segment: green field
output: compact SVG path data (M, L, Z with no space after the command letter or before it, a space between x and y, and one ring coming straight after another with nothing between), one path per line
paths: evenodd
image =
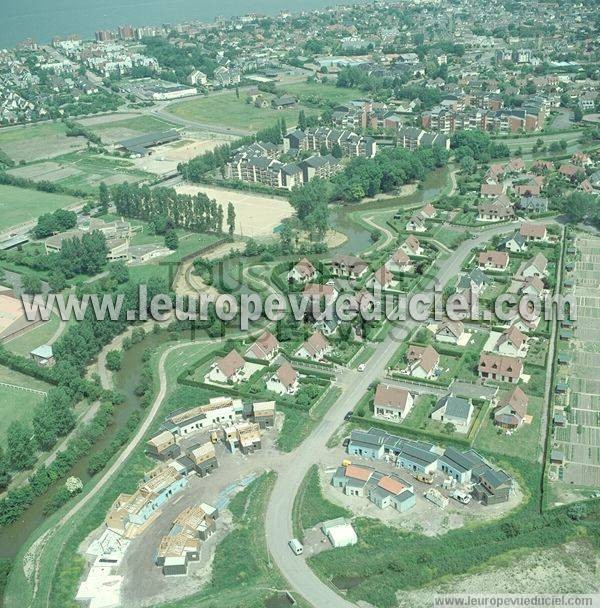
M35 181L48 181L66 188L74 189L91 194L96 194L100 183L104 182L109 186L125 182L136 183L144 180L153 181L155 177L137 169L134 163L128 160L100 154L96 154L87 150L80 150L56 156L50 161L32 163L10 169L8 172L13 175Z
M222 94L209 96L202 99L192 100L171 106L168 111L178 117L203 124L228 127L254 132L274 125L278 119L284 118L289 127L296 124L300 107L280 111L269 108L258 108L251 104L246 103L242 93L238 100L234 92ZM316 113L305 108L307 114Z
M0 231L35 219L43 213L51 212L57 209L77 204L81 200L71 196L60 194L53 194L4 185L0 185Z
M16 162L22 161L30 162L55 156L84 148L88 145L83 137L67 137L65 126L59 122L49 122L19 127L0 128L0 148L12 159Z
M100 133L103 131L122 128L137 131L141 134L165 130L172 128L172 124L154 117L145 115L125 118L122 120L107 120L107 122L90 125L88 127L91 131Z
M297 83L278 87L280 92L284 91L299 97L299 106L280 111L269 108L258 108L251 104L246 103L245 94L241 90L239 100L234 92L213 95L202 98L174 104L169 107L168 111L178 117L204 124L247 130L251 133L273 125L279 118L284 118L288 127L295 126L300 109L304 109L307 115L316 114L320 111L319 106L324 102L338 103L349 100L360 94L359 90L339 88L333 85L309 83ZM274 95L264 94L265 98L272 99Z
M531 462L537 462L541 419L544 414L543 409L543 398L529 396L528 412L533 418L531 424L524 424L510 436L494 425L491 410L479 430L473 444L473 448L509 456L520 457Z
M15 388L11 388L0 384L0 445L4 444L7 429L11 422L16 420L27 421L31 420L36 405L43 399L43 395ZM6 367L0 366L0 383L6 383L21 387L25 387L47 392L50 386L45 383L14 371Z
M16 354L24 356L28 356L30 352L39 346L46 344L55 334L59 327L60 321L57 315L51 315L50 319L46 322L41 324L9 341L4 343L6 349Z
M305 83L286 84L279 87L283 90L298 97L301 103L311 105L316 101L328 102L338 104L350 101L350 100L363 97L365 93L358 89L338 87L332 84Z

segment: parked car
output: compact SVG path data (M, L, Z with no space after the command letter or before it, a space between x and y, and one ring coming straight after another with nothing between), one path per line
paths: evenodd
M362 363L358 365L357 370L359 372L363 372L366 368L366 364L364 363Z
M294 538L289 541L288 544L295 555L301 555L303 552L303 546L300 542L299 540Z
M344 418L345 421L350 421L352 418L354 414L353 410L349 410L351 411L348 411Z

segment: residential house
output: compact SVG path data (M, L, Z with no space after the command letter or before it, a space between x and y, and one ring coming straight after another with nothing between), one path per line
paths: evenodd
M461 275L457 287L459 291L470 290L475 293L482 293L491 282L490 278L478 268L474 268L470 273Z
M470 427L474 411L472 401L450 394L441 399L434 410L431 414L431 418L445 424L450 423L454 425L456 432L466 434Z
M455 321L448 319L440 323L436 330L435 337L437 341L445 343L458 344L465 333L464 324L460 321Z
M518 328L513 325L505 329L499 337L494 347L494 351L502 355L505 355L511 357L524 357L527 352L527 338Z
M266 329L246 352L245 357L267 361L271 361L279 354L279 343L275 336L268 331Z
M480 252L478 261L479 269L483 270L504 271L508 268L509 260L509 254L505 251L487 251L483 252Z
M317 272L314 266L307 258L303 258L290 270L287 276L288 282L292 283L296 282L301 283L305 283L308 281L312 281L317 277Z
M293 395L297 393L299 388L299 375L289 362L286 362L281 365L267 381L267 390L274 392L281 395Z
M376 389L374 400L374 415L377 417L395 421L400 421L406 418L412 407L414 402L414 398L407 390L384 384L379 384Z
M419 378L431 379L436 376L439 367L440 357L437 351L431 346L419 346L413 345L408 348L406 356L409 368L410 375Z
M418 214L415 214L409 219L406 225L406 231L413 232L426 232L427 228L422 217Z
M517 273L520 276L524 278L537 277L541 278L547 275L548 260L542 253L538 253L530 260L524 263Z
M338 254L333 259L331 265L333 275L346 278L359 279L366 273L369 267L368 263L355 256Z
M384 290L388 289L392 285L393 279L393 275L384 264L383 266L376 271L373 276L373 286L379 289Z
M146 443L146 453L150 456L163 461L170 460L178 457L181 453L180 447L177 443L175 435L171 431L164 430L149 439Z
M212 382L223 383L229 383L233 384L238 383L244 379L246 367L246 362L234 348L225 356L217 359L213 364L210 371L207 375L207 379Z
M309 337L300 347L296 352L297 357L305 359L311 359L315 361L320 361L333 349L328 341L320 332L316 332Z
M407 253L401 248L395 250L385 264L385 266L389 271L398 273L407 272L409 273L414 272L414 265Z
M478 372L481 379L488 380L492 380L516 384L521 378L523 371L523 363L522 359L503 355L499 355L488 353L482 353L478 365Z
M520 231L516 231L513 235L502 240L499 245L499 249L505 249L509 251L514 253L518 253L523 252L527 250L527 242L524 236L521 235Z
M424 254L424 250L419 241L414 235L409 235L405 240L400 246L400 249L410 256L421 256Z
M323 301L326 306L331 305L336 300L338 293L334 285L328 283L324 285L313 283L307 283L304 288L303 292L303 296L308 298L311 301Z
M482 198L493 199L503 194L504 192L504 186L500 183L491 182L493 183L483 183L480 188L480 197Z
M488 202L484 202L478 205L478 219L481 221L509 221L515 219L515 213L513 205L506 195L501 195Z
M547 198L536 196L521 196L519 204L519 209L531 214L547 213L548 209L549 202Z
M522 237L527 241L530 242L530 241L539 242L547 240L547 233L546 226L542 224L538 224L530 222L524 222L521 226L519 232Z
M528 397L520 387L515 387L505 396L501 398L494 412L494 424L503 428L512 429L518 428L523 422L527 414L528 401Z

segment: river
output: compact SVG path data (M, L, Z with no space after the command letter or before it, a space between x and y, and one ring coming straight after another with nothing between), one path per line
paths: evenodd
M116 408L113 422L105 434L93 447L88 455L80 460L73 468L69 474L80 478L85 483L90 480L87 468L90 457L108 446L118 431L124 427L129 417L140 405L139 399L135 392L142 368L142 356L145 349L157 347L169 340L169 334L165 331L156 334L149 333L142 342L135 345L124 354L121 370L114 375L115 386L125 397L124 403ZM337 253L358 254L372 245L371 232L352 220L351 213L359 209L366 210L415 205L435 200L447 183L448 170L444 168L429 173L420 188L410 195L392 199L382 199L375 202L362 205L346 205L334 210L332 216L332 227L348 236L347 241L333 251ZM16 523L0 529L0 558L13 558L30 535L44 520L43 509L53 493L64 484L65 480L61 479L51 486L47 493L35 499L33 504ZM228 282L233 288L231 276L240 276L235 270L239 265L238 258L226 262L222 271L228 278ZM330 258L331 253L311 257Z
M143 341L135 345L124 354L121 370L115 374L115 385L125 398L124 403L116 407L112 423L99 441L95 443L89 453L75 464L68 475L80 478L85 484L91 478L87 470L90 457L100 452L109 445L118 431L124 428L130 416L140 405L139 397L135 393L135 389L139 383L142 366L141 359L145 349L159 346L169 339L169 334L165 331L158 334L149 333ZM13 558L33 531L42 524L45 519L43 512L44 507L51 497L65 482L64 478L52 485L44 495L36 497L31 507L25 511L19 520L11 525L0 528L0 558Z

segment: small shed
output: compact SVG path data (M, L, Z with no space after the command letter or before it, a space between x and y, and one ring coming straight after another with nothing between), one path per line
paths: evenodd
M326 521L321 526L321 530L330 541L334 548L343 547L356 544L358 539L355 531L350 521L344 518L337 518L337 519Z
M185 556L169 556L165 558L164 563L162 570L164 575L167 576L185 575L187 572L187 561Z
M43 345L38 347L30 352L30 356L39 366L44 367L50 367L54 365L55 361L52 346L48 345Z

